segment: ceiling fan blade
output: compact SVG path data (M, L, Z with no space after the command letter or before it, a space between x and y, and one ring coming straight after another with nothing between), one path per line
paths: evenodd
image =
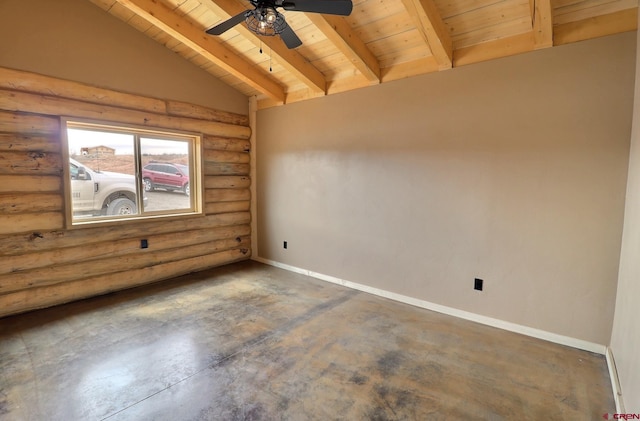
M288 1L283 1L281 7L286 10L307 12L327 14L347 16L352 12L353 5L351 0L292 0Z
M251 11L247 10L239 14L230 18L227 20L207 30L206 33L213 35L220 35L233 27L238 24L244 21L247 13Z
M287 48L292 49L302 45L302 42L289 25L285 21L284 25L285 25L280 35L281 38L287 47Z

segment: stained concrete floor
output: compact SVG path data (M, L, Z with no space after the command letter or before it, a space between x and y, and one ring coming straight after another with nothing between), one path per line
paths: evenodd
M374 420L595 420L615 410L604 357L420 309L252 262L244 262L162 283L0 320L0 419L7 420Z

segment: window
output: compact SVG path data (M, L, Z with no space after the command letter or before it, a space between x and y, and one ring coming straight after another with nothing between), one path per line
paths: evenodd
M201 139L199 135L166 131L85 122L65 119L63 123L63 136L67 161L65 171L67 198L67 220L74 225L122 220L198 214L202 212L200 155Z

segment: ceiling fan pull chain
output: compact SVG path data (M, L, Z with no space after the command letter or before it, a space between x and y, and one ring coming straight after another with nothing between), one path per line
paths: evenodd
M272 50L270 46L269 62L269 71L272 72Z
M260 46L259 53L261 54L263 53L262 46L262 42L260 39Z

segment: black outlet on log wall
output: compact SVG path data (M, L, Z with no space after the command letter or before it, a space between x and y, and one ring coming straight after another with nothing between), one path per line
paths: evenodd
M478 278L475 278L474 281L474 289L480 291L484 290L483 289L483 280Z
M141 242L141 248L144 249L148 248L148 240L146 239L142 239Z

